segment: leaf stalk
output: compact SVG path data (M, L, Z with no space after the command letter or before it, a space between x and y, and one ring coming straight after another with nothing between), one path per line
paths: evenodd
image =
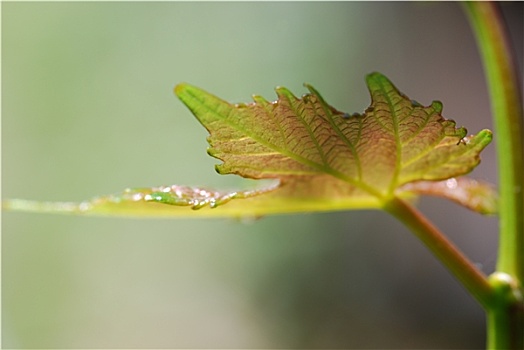
M450 240L419 211L414 207L403 200L398 198L394 198L385 205L384 209L405 224L426 246L451 272L465 287L485 309L488 309L493 302L493 289L489 283L487 278Z

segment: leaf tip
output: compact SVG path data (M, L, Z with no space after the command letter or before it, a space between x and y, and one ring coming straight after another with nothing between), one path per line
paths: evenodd
M366 81L368 85L372 85L373 84L386 82L391 84L391 83L387 77L381 73L377 72L370 72L366 77Z
M435 100L436 101L432 101L431 106L434 110L435 112L439 114L442 113L443 107L443 105L441 101Z
M252 98L254 102L258 104L265 105L269 103L264 97L254 94L256 95L252 95Z
M479 134L480 134L487 138L492 139L493 135L492 131L488 129L484 129L479 132Z
M374 71L376 72L372 72L368 74L366 78L369 79L374 79L381 78L381 77L385 78L385 77L382 73L378 72Z
M176 96L180 97L181 93L182 95L185 90L187 90L188 85L190 84L184 83L178 83L174 88L174 92Z
M478 135L481 139L482 140L481 143L486 146L487 145L491 142L493 138L493 134L491 130L487 129L482 129L478 134Z
M304 83L303 86L307 88L311 93L315 95L320 96L319 92L310 84L308 83Z
M285 97L289 99L297 99L295 95L288 89L285 87L281 86L277 86L275 89L275 91L278 97Z
M397 94L406 98L395 86L386 76L378 72L372 72L366 76L366 82L368 89L371 94L373 99L376 94L382 95L383 94L388 94L392 93Z

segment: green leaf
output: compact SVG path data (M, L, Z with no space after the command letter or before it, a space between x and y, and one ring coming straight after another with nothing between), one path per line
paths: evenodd
M255 216L273 213L336 210L360 208L379 208L395 197L409 197L423 192L420 187L404 185L424 181L435 182L432 194L454 197L437 182L468 173L480 162L479 153L491 142L492 134L488 129L468 137L466 128L456 128L455 122L442 117L442 103L435 101L425 108L403 95L386 77L378 73L371 73L366 79L373 103L361 114L349 114L341 112L330 106L311 85L305 85L310 92L299 99L283 86L276 89L278 99L272 103L259 96L253 96L254 102L247 104L231 104L189 84L180 84L175 89L175 93L210 133L208 153L223 162L215 167L220 174L236 174L246 178L278 180L278 184L259 190L224 192L177 186L148 189L128 190L121 195L101 197L76 208L70 207L72 212L141 215L188 215L187 206L197 209L205 207L205 211L194 211L205 216ZM431 185L425 184L426 193ZM17 208L23 207L19 201Z

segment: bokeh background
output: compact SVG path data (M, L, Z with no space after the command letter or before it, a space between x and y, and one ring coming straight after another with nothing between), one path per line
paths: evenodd
M334 107L349 112L360 112L370 103L363 77L374 70L386 74L404 93L426 105L436 98L444 102L444 115L474 132L491 127L488 96L477 48L463 12L457 3L234 3L103 3L67 3L3 2L2 11L2 197L78 201L132 187L178 184L229 187L243 181L233 176L218 176L212 168L218 161L206 155L206 132L171 92L176 83L187 81L233 102L249 102L252 92L274 99L274 86L285 85L298 95L306 92L302 82L312 83ZM389 348L482 348L486 331L482 309L411 233L387 214L375 211L273 216L250 222L181 219L169 220L80 217L3 212L2 229L2 345L6 348ZM486 273L493 272L497 247L497 222L439 199L421 199L419 206ZM511 26L512 37L522 70L523 3L506 3L501 5ZM472 175L497 183L493 145L484 151L483 162Z

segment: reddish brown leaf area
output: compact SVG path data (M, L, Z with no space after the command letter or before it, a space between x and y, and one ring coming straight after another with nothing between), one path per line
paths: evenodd
M231 104L195 87L185 84L179 85L176 89L177 95L192 111L209 132L209 154L223 161L216 169L221 174L234 174L255 179L278 178L285 184L321 175L326 182L344 181L348 187L354 188L344 192L353 193L355 187L372 196L386 199L393 194L396 188L410 182L424 180L440 180L469 173L478 163L480 151L491 141L491 133L486 130L465 139L467 129L454 127L456 123L441 116L442 104L436 101L426 108L413 102L399 91L386 77L378 73L372 73L366 78L372 99L371 105L364 113L350 116L328 105L313 87L306 85L310 92L299 99L285 88L276 88L277 100L271 103L259 96L254 96L254 102L249 104Z

